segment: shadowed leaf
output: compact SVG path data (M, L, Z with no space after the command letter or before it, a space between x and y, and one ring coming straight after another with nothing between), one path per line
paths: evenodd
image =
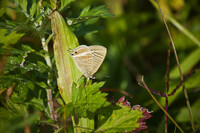
M51 23L52 29L54 36L54 50L56 65L58 73L58 77L57 79L59 90L66 104L70 102L71 100L72 87L72 83L75 82L76 83L81 76L82 75L81 73L76 66L73 61L68 50L76 48L79 44L77 39L75 35L71 32L68 26L65 22L61 15L56 11L52 13L51 18Z

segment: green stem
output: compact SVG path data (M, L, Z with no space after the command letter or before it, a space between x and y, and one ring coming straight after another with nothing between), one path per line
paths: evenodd
M48 48L48 43L50 40L49 38L51 38L50 36L47 41L46 42L45 37L41 37L41 41L43 48L45 55L44 53L44 58L47 64L51 71L52 69L52 65L50 57L48 53L49 53ZM53 121L57 121L57 117L56 113L54 113L53 103L52 98L52 94L51 89L47 88L46 89L48 102L48 106L50 111L51 117ZM47 82L48 86L51 86L52 80L52 76L51 72L48 72L48 77ZM58 125L56 125L56 128L54 128L55 131L59 129Z

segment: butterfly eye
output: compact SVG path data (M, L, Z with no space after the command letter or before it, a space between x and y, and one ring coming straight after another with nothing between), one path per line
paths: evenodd
M75 55L76 54L79 52L75 51Z

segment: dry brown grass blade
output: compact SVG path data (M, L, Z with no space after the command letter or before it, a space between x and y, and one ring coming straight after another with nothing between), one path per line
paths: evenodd
M182 82L183 80L183 75L181 70L179 61L175 47L175 45L174 45L172 37L168 27L162 11L157 0L155 0L159 8L159 10L161 14L162 18L169 36L170 40L173 50L177 64L179 71L181 79ZM184 81L183 83L183 89L185 97L188 110L191 124L193 132L195 132L194 120L193 117L191 109L189 100L187 92L185 88Z

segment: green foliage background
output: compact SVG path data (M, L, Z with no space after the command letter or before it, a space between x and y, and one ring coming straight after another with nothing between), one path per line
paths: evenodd
M153 117L147 121L148 128L149 132L164 132L164 114L154 102L145 89L141 88L137 83L137 79L144 75L145 80L149 87L156 90L165 92L167 50L169 43L169 38L159 12L154 6L151 1L145 0L101 0L78 0L71 3L69 8L65 7L61 8L62 14L66 19L71 29L75 34L79 40L79 44L94 45L103 45L108 49L108 53L104 62L100 69L96 75L97 81L106 81L103 89L108 91L110 99L113 95L116 101L125 94L118 92L112 92L110 89L121 90L129 93L132 97L127 96L132 105L138 104L153 111ZM20 104L17 106L8 99L8 105L0 105L8 108L13 108L16 110L10 113L10 118L14 116L13 124L17 121L23 120L21 113L26 116L26 111L28 106L23 104L25 100L27 104L32 105L33 110L43 110L48 115L48 110L44 110L44 106L47 101L45 92L47 75L49 69L42 57L44 53L41 49L41 42L39 41L42 33L50 30L50 25L44 29L36 30L29 26L31 22L17 11L5 8L7 5L7 0L2 0L0 3L1 7L0 14L0 48L1 58L0 67L1 77L1 83L0 90L12 85L12 83L17 81L18 85L10 99ZM184 0L160 0L160 4L165 16L173 38L184 75L186 75L200 65L200 50L199 46L200 30L199 22L200 15L199 0L188 1ZM184 97L181 87L175 95L169 98L169 113L180 125L185 132L191 132L191 127ZM200 131L200 117L199 113L200 105L199 99L200 91L200 70L193 75L185 83L194 117L196 129ZM173 53L171 56L170 88L169 92L171 92L179 82L180 78ZM13 71L6 76L8 69L18 70L20 64L26 57L26 67L17 72ZM12 123L7 121L8 127L0 127L8 129L12 131L16 128L24 126L26 122L19 123L11 128ZM26 120L31 126L40 117L34 113ZM6 27L6 23L14 27L17 26L19 30L26 31L26 34L13 32L11 27ZM59 93L56 87L56 82L52 82L53 97L58 97ZM53 57L53 45L51 40L49 46L50 52L50 56ZM176 130L174 124L169 122L170 132ZM108 14L102 15L105 10L106 14L107 7L114 16ZM0 115L7 114L5 109L0 108ZM162 105L164 105L164 98L157 97ZM5 53L11 53L18 56L7 57ZM49 131L45 127L40 127L40 131ZM102 6L95 10L93 9L99 5L106 5L106 8ZM23 5L20 11L27 10ZM87 22L86 16L92 17ZM183 27L176 26L177 22ZM100 16L100 18L93 18L93 16ZM3 37L7 34L9 39ZM54 74L53 81L56 81ZM38 11L31 10L33 13ZM2 93L0 98L3 100ZM67 3L61 3L62 6ZM36 128L33 125L32 130ZM46 18L48 24L49 19ZM14 48L15 53L12 52ZM15 62L8 62L14 60ZM8 33L4 30L7 29ZM55 64L52 66L55 68Z

